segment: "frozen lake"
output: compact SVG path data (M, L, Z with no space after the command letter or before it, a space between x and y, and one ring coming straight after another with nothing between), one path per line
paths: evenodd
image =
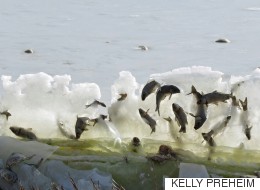
M76 1L68 0L61 1L55 0L36 1L26 0L16 0L10 1L0 0L1 4L0 9L0 75L11 75L15 79L22 74L44 72L51 75L60 75L67 74L71 75L73 83L84 82L95 82L100 86L103 98L110 100L110 87L118 77L120 71L125 70L130 71L140 83L145 83L151 74L156 73L166 72L176 68L197 65L208 66L225 74L246 75L259 66L260 22L260 2L256 0L233 0L229 1L221 0L192 0L178 1L166 0L162 2L151 0L138 1L134 0L112 0L108 1L80 0ZM227 38L232 42L228 44L218 44L214 41L220 38ZM22 52L31 47L35 52L32 56ZM149 51L143 51L136 48L140 45L149 46Z

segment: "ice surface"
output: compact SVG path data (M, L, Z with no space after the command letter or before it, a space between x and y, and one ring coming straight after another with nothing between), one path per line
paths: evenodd
M109 174L102 173L96 169L84 171L85 170L76 170L69 167L60 161L58 161L53 160L45 163L44 163L40 169L40 171L47 176L49 176L52 181L63 186L66 190L72 189L73 187L70 181L70 177L73 179L80 189L82 189L86 188L86 184L90 185L88 190L90 190L94 189L93 186L93 182L94 184L98 184L102 187L100 188L106 190L112 189L112 176Z
M27 163L31 163L35 164L35 163L39 162L40 159L46 160L58 147L54 146L49 146L49 145L34 141L24 141L24 142L11 137L4 136L0 136L0 145L1 159L5 160L13 153L20 153L26 156L31 156L35 154L35 156L31 159L27 161Z

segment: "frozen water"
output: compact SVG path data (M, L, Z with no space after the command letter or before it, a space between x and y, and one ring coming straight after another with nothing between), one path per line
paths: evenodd
M109 114L109 120L105 120L99 119L95 127L88 126L88 131L83 132L81 139L102 137L116 139L139 137L161 140L176 141L176 136L172 133L179 130L177 124L174 120L175 117L171 107L172 102L179 104L188 113L196 114L196 102L193 95L187 95L191 90L193 84L199 92L207 93L217 91L229 94L231 93L236 96L237 100L244 100L247 96L248 102L248 110L244 111L233 106L231 100L217 105L209 104L207 119L203 126L198 130L194 130L194 118L188 115L188 120L187 133L181 133L177 135L181 142L188 142L201 143L202 139L201 132L207 132L219 122L229 115L232 115L231 119L223 133L214 138L216 144L222 146L237 147L243 142L246 148L255 149L259 149L259 140L258 135L260 130L258 126L260 112L258 110L260 106L257 87L260 81L260 73L259 69L254 70L251 74L244 76L233 76L228 77L223 73L215 71L208 67L197 66L181 68L164 73L152 74L149 79L154 79L163 84L172 84L181 89L181 93L173 95L170 100L167 98L161 102L160 109L161 117L155 111L155 92L147 97L145 101L140 100L141 90L145 84L139 83L131 73L125 71L121 72L119 77L111 88L112 95L111 104L107 104L107 108L99 107L94 107L86 109L85 105L96 99L101 99L100 87L96 84L92 83L70 84L70 76L51 76L44 73L22 75L17 79L13 81L7 76L2 76L3 86L3 92L1 97L2 111L7 110L12 114L7 121L5 115L0 118L2 123L1 130L1 134L15 136L8 128L13 125L31 129L40 138L65 138L58 128L58 121L63 123L65 128L73 133L77 116L83 116L91 118L97 118L101 114ZM147 110L149 115L157 122L156 133L150 134L151 129L141 118L138 111L139 108ZM251 135L251 140L247 140L244 129L246 125L252 126ZM119 93L127 93L126 99L122 101L117 101ZM170 117L174 119L171 125L163 119Z
M179 170L179 178L209 178L209 175L205 166L204 165L189 163L180 163Z

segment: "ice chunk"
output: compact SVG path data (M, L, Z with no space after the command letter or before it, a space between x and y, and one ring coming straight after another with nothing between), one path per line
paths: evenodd
M196 164L190 163L180 163L179 178L209 178L209 175L205 166L203 165Z
M14 152L21 153L27 156L36 155L31 159L26 162L30 163L37 163L41 159L45 160L46 159L56 150L57 150L58 147L45 144L35 141L21 141L11 137L4 136L0 136L0 145L1 159L5 160Z

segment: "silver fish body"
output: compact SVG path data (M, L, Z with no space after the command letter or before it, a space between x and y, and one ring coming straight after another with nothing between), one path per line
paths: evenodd
M246 136L249 141L251 138L251 133L252 125L250 128L247 124L244 130Z
M87 117L77 117L76 123L75 125L75 129L76 139L79 139L81 135L84 131L89 130L86 128L87 126L86 120L87 121L90 119Z
M181 108L178 104L174 103L172 104L172 108L176 118L176 120L178 123L178 124L181 128L179 132L187 133L186 132L186 125L188 125L187 116L185 112L182 107Z
M224 120L219 123L218 123L207 133L202 133L202 135L205 141L207 141L210 146L215 146L215 143L213 139L213 136L215 136L225 129L231 118L231 116L227 116Z
M214 140L211 135L212 132L211 131L208 133L202 133L202 136L205 141L210 145L208 146L212 146L212 147L216 146L216 144Z
M207 119L207 111L208 107L207 104L197 104L197 110L195 115L193 114L189 114L194 117L195 117L195 121L194 128L196 130L202 127L205 122Z
M171 98L172 94L179 93L180 93L180 89L177 87L173 85L163 85L165 86L161 86L157 92L156 97L156 107L155 111L158 111L159 116L160 114L160 109L159 111L161 101L165 99L167 95L168 96L169 94L169 99Z
M202 103L203 104L217 104L219 102L226 102L226 100L230 99L234 95L230 94L227 94L215 91L204 95L202 95L202 96L197 102L198 104Z
M140 108L139 111L140 116L141 116L145 123L147 123L150 127L152 129L151 133L155 132L156 122L153 118L149 116L147 112L146 112Z
M32 132L31 131L24 128L13 126L12 125L9 129L17 136L27 139L32 140L37 140L37 136Z
M143 90L142 88L141 99L144 101L149 95L157 90L160 86L160 85L157 81L153 80L149 82L144 86Z

